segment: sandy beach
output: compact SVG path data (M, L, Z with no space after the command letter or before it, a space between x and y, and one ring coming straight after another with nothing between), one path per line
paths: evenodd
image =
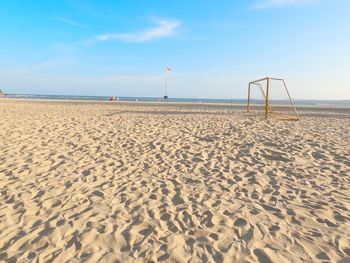
M350 234L350 109L302 109L300 122L287 122L248 115L243 107L233 106L150 103L106 103L38 101L1 99L0 104L0 261L13 262L350 262Z

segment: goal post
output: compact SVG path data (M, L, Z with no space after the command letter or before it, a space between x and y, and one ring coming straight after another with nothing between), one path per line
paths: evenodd
M299 118L296 108L286 84L286 82L280 78L267 77L260 79L249 82L248 87L248 93L247 112L259 112L263 111L265 118L271 117L275 117L279 119L286 120L292 120L296 121L300 119ZM257 87L260 92L260 100L252 97L253 87ZM276 93L280 93L280 97L276 96Z

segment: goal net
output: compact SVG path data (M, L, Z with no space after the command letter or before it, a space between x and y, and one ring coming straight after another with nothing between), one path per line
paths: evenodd
M247 110L253 114L262 115L266 118L272 117L283 120L290 120L295 121L299 120L299 117L292 99L286 84L283 79L273 78L269 77L249 82L248 91L248 101Z

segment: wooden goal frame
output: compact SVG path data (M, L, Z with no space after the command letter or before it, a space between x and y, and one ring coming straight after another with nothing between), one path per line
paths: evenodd
M297 121L299 120L299 116L297 112L296 108L290 95L289 91L285 82L284 79L278 78L267 77L249 82L248 87L248 97L247 110L249 113L252 109L251 108L251 89L253 85L258 86L262 94L264 101L265 101L264 106L265 117L266 119L270 116L272 115L278 117L279 119L286 120ZM294 117L293 115L285 114L279 114L273 111L270 104L270 97L269 99L270 91L270 84L271 80L278 81L282 82L289 99L289 101L292 106L293 111L294 113ZM266 83L266 89L265 92L263 86L261 83L265 81Z

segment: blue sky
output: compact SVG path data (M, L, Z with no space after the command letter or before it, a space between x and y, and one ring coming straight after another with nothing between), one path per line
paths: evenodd
M350 0L172 0L104 0L44 0L0 0L0 88L9 93L24 93L135 96L160 97L164 92L164 68L169 65L174 71L169 80L169 96L174 97L227 98L246 98L247 81L269 75L287 79L293 97L301 99L350 99L350 29Z

